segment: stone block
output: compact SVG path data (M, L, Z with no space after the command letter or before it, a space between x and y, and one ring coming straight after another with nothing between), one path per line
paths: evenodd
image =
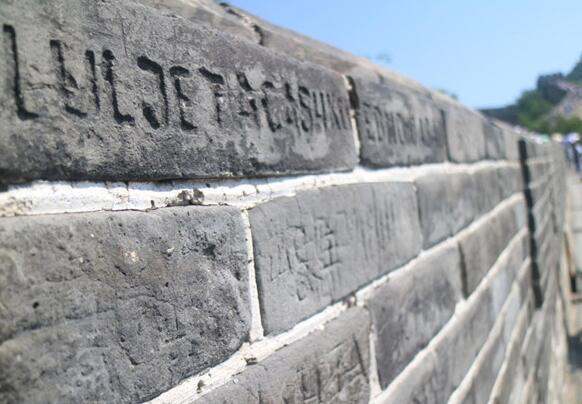
M61 0L39 3L35 0L4 3L0 12L3 46L0 50L0 76L7 86L0 94L0 151L0 183L37 179L114 180L158 180L162 179L274 175L345 170L353 168L357 160L349 111L348 93L342 77L334 72L290 58L249 42L206 28L185 19L162 14L158 10L132 2L82 0L75 2Z
M179 383L183 379L221 362L237 351L248 335L250 323L246 245L240 212L235 208L185 207L142 212L97 213L8 218L0 220L0 297L0 402L140 402L155 396Z
M298 403L336 403L341 404L368 403L370 390L369 385L369 315L362 309L351 309L330 323L322 330L313 332L303 339L281 349L258 364L247 367L241 374L234 376L232 380L212 391L195 402L201 404L239 404L270 403L275 404Z
M498 176L497 169L492 167L487 167L474 172L472 177L473 181L473 197L475 198L474 202L478 216L479 216L493 209L503 198L501 193L502 191Z
M441 162L446 159L446 146L445 119L443 110L430 98L398 83L386 81L379 83L375 81L360 79L352 79L352 101L356 116L356 121L360 136L361 148L360 156L362 164L375 167L386 167L398 165L406 165Z
M509 166L507 167L503 167L497 168L498 182L500 189L502 199L508 198L512 195L518 193L523 192L523 182L520 168L517 166Z
M462 236L459 242L463 264L464 290L466 296L470 295L475 289L492 266L496 261L498 257L519 229L517 221L517 217L516 208L518 204L514 204L505 208L487 221L483 222Z
M492 160L497 160L505 158L505 141L504 137L503 130L497 123L489 119L483 119L483 129L485 144L485 158Z
M494 323L495 317L492 311L491 297L490 293L482 293L468 301L469 306L459 314L455 321L435 346L435 352L439 371L446 376L442 387L444 396L448 397L459 385L464 378L484 343Z
M483 353L484 357L472 379L467 394L468 399L460 401L463 403L469 402L482 404L487 403L498 374L499 370L502 366L505 353L505 345L502 332L499 332L494 335L490 335L492 339L488 344Z
M501 123L500 126L502 125L504 142L505 156L506 160L517 161L520 159L519 148L519 139L522 137L517 133L509 126Z
M386 388L414 357L434 336L451 317L462 295L460 273L460 258L457 245L453 245L443 250L425 256L405 273L390 280L376 291L369 302L377 337L376 354L378 371L382 387Z
M358 184L324 188L317 190L302 192L293 197L279 198L260 205L249 211L252 233L263 325L267 333L277 333L290 328L298 322L352 293L362 286L404 264L420 252L422 241L418 217L418 207L412 183L388 183Z
M429 404L437 404L446 403L450 393L445 390L448 375L441 369L436 361L434 354L430 353L424 356L422 361L415 363L414 368L406 371L406 379L402 379L394 388L391 388L391 392L388 396L384 396L378 401L384 404L418 403Z
M473 219L476 213L476 201L473 190L474 183L470 174L460 173L453 174L429 174L416 179L415 184L417 189L418 201L420 212L420 220L423 237L423 245L426 249L455 234L469 224Z
M483 130L483 118L475 112L461 107L451 106L446 109L445 115L446 117L446 126L448 155L450 160L457 163L468 163L477 161L482 159L486 156L485 141Z

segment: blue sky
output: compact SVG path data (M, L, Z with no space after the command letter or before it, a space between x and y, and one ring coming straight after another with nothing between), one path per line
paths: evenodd
M522 91L534 87L538 74L569 71L582 55L582 0L337 0L231 0L230 3L281 26L300 32L356 54L372 58L388 53L391 60L386 66L410 77L431 88L442 88L458 95L461 102L473 107L486 107L499 106L513 102Z

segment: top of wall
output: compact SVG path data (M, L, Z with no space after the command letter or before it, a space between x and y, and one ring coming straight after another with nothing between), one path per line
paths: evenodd
M517 159L516 136L512 129L487 119L442 94L428 90L413 81L363 59L266 22L232 6L221 6L207 0L76 1L60 0L40 4L33 0L6 3L0 10L3 46L0 50L0 76L5 87L0 92L0 148L4 153L0 165L0 183L8 184L38 180L155 181L159 180L244 177L259 177L349 171L360 165L376 168L448 161L462 163L488 159Z

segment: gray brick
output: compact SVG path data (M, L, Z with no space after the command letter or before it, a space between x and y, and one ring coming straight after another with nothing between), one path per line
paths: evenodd
M496 122L490 119L483 119L483 128L485 144L485 156L487 159L496 160L505 158L505 140L502 128L496 124Z
M528 182L534 182L542 178L551 171L551 162L548 160L535 161L531 160L527 160L525 167L525 180Z
M494 336L492 342L483 353L486 357L477 370L468 392L469 399L461 402L472 402L478 404L485 404L487 403L498 374L500 368L503 363L505 352L505 345L503 339L503 334L500 332Z
M505 155L506 160L518 161L520 157L519 150L519 140L521 136L513 130L513 128L508 125L498 122L498 125L502 127L503 132Z
M437 162L443 162L446 158L446 140L444 112L434 101L404 86L392 81L384 81L380 83L370 80L352 79L352 96L361 143L361 160L364 165L379 167Z
M505 248L509 242L519 229L517 221L516 203L499 212L494 216L469 232L463 235L459 242L462 257L464 281L464 289L466 296L472 293L492 266L496 261L499 255Z
M377 336L376 352L378 371L382 387L386 388L390 383L443 326L452 315L456 304L462 296L460 274L460 259L458 249L455 245L433 254L424 257L404 275L388 282L374 293L369 303Z
M505 302L515 279L523 263L523 258L522 243L519 239L508 252L505 260L499 264L502 266L490 283L489 291L492 295L493 312L498 313ZM527 234L522 237L527 239Z
M447 381L445 379L447 375L442 372L433 354L429 354L421 361L416 363L410 373L407 369L406 379L400 379L399 383L393 388L391 394L386 397L382 397L382 404L420 403L427 404L437 404L446 403L450 394L445 389Z
M40 4L35 0L24 0L13 4L5 4L0 11L0 20L3 25L0 73L9 87L0 93L0 149L4 151L0 164L0 181L9 182L32 179L152 180L173 178L272 175L352 169L356 160L346 86L340 75L313 65L300 62L246 41L207 29L182 18L161 15L157 10L132 2L59 0Z
M474 300L470 300L468 309L460 313L452 327L448 328L446 332L435 347L435 351L439 370L443 375L443 386L444 394L447 398L460 384L485 341L494 323L495 316L492 311L491 297L490 293L483 293Z
M297 403L342 403L346 404L357 403L369 403L369 321L368 314L360 308L350 310L326 326L324 330L314 332L305 338L281 349L258 364L248 367L231 381L204 396L195 402L202 404L239 404L270 403L274 404Z
M413 185L409 183L376 183L348 185L303 192L294 197L281 198L268 202L250 210L250 217L263 323L266 332L275 333L288 329L301 320L346 296L365 284L405 263L418 254L422 243L418 219L418 209Z
M469 174L459 173L452 174L432 174L418 178L415 182L417 189L421 225L423 237L423 245L425 249L455 234L470 223L474 218L476 211L475 200L473 190L473 179Z
M506 360L506 366L503 372L500 373L496 381L495 389L491 397L494 403L511 403L513 398L520 392L525 380L525 373L523 365L519 359L519 355L528 325L528 319L531 315L531 309L529 304L525 304L524 308L528 313L525 318L516 325L517 328L513 330L513 339L509 345Z
M476 171L473 175L473 196L475 199L474 203L476 207L478 215L481 215L491 210L503 199L501 193L502 190L500 184L498 174L496 168L488 167Z
M515 166L516 167L501 167L497 169L498 178L498 182L500 187L502 200L503 199L507 198L514 194L518 193L523 192L523 183L521 171L519 167Z
M184 378L222 361L235 352L247 337L250 321L244 230L239 211L232 208L206 208L196 207L140 212L99 213L21 218L5 218L0 221L0 295L2 299L0 314L0 402L138 402L152 397L175 385Z
M186 3L179 0L135 0L140 3L157 8L161 14L163 13L181 16L197 24L213 28L229 34L238 36L252 42L257 42L258 34L249 24L245 24L242 19L238 16L228 12L222 5L212 0L193 0Z
M463 163L478 161L485 157L485 142L483 130L483 118L475 112L464 108L452 106L446 109L447 144L449 159L454 162Z

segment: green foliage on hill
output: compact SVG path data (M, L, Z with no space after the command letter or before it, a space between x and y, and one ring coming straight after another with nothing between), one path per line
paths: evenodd
M535 129L547 123L544 118L545 115L550 112L553 107L553 105L543 97L539 91L535 90L527 91L522 94L516 103L518 124L531 130L540 131Z
M571 83L582 87L582 58L567 75L559 73L540 76L535 89L523 92L515 103L506 107L483 110L484 114L507 122L511 124L517 124L535 132L548 134L577 132L582 134L582 117L563 117L551 112L555 106L559 104L568 93L560 83Z
M573 83L582 84L582 57L581 60L576 64L572 70L566 77L567 80L573 82Z

